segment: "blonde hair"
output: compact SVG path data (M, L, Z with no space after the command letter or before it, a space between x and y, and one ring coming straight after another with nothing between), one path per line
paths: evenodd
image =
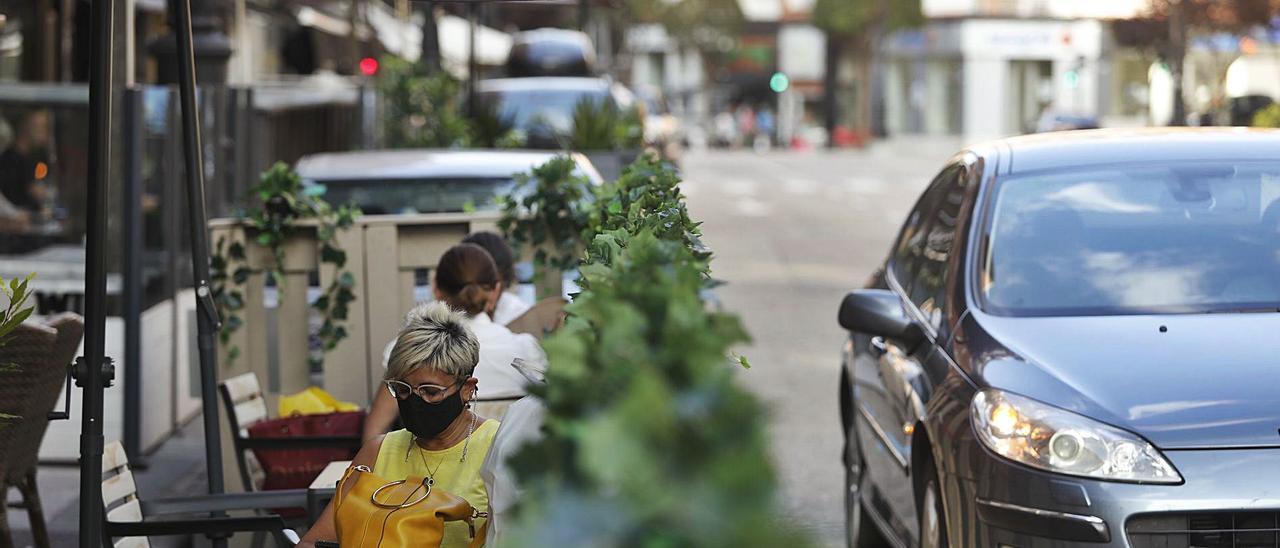
M436 302L417 306L410 311L391 351L384 380L402 380L419 369L425 367L461 378L471 376L479 360L479 344L475 334L466 326L466 318L461 313L451 310L445 303Z

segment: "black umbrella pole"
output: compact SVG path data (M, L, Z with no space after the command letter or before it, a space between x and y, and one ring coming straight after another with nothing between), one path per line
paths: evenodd
M180 103L183 122L183 137L192 261L197 310L198 347L200 367L202 406L205 442L208 489L211 494L222 493L224 489L221 442L218 410L216 404L216 356L215 337L218 321L209 283L208 241L205 210L204 187L204 174L199 119L196 100L195 64L193 52L190 0L170 0L170 7L174 15L175 33L178 43L178 66Z
M90 117L87 204L85 307L86 315L85 358L76 372L77 384L83 388L80 451L79 543L81 548L98 548L102 547L103 521L101 490L103 445L103 394L107 380L102 369L105 359L105 237L107 229L107 208L110 172L112 117L111 107L113 64L113 0L93 0L91 7Z

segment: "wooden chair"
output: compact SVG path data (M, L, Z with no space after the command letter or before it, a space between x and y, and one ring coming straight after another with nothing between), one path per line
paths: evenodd
M245 373L222 382L218 388L229 419L236 459L245 491L258 491L265 475L251 452L256 449L285 450L328 448L342 448L358 451L362 444L361 436L312 436L285 438L249 438L248 428L258 422L269 418L266 402L256 375L252 373Z
M25 417L29 401L33 400L34 390L28 370L41 370L54 352L58 334L53 328L41 325L25 323L18 326L11 334L6 344L0 348L0 548L12 548L13 544L7 518L8 470L13 454L20 451L18 440L23 430L20 426ZM32 514L32 531L37 543L44 547L49 546L49 539L42 515ZM26 500L33 500L24 489L23 495Z
M294 546L298 540L297 535L287 529L281 516L261 513L245 516L228 516L227 512L305 505L306 490L286 490L256 493L241 493L197 496L148 501L140 499L123 446L118 441L109 443L104 449L102 464L103 478L102 488L104 531L104 542L117 548L150 548L148 536L178 536L203 535L213 538L224 538L239 532L263 532L271 534L279 546Z
M565 320L564 306L568 303L565 299L557 296L540 300L522 315L510 322L507 326L513 333L527 333L539 339L543 338L562 326Z
M36 480L38 452L49 423L48 416L55 406L64 386L68 366L74 358L83 335L84 321L78 314L64 313L50 319L45 325L57 331L53 350L43 361L24 364L22 371L29 394L20 414L22 419L12 426L15 430L12 434L14 447L6 457L4 477L0 479L7 486L16 486L24 497L20 507L27 510L36 547L47 548L50 543Z

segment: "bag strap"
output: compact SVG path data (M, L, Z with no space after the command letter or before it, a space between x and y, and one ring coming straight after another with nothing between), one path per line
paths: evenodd
M347 493L354 487L354 482L358 481L358 476L353 478L353 473L370 471L368 467L363 465L356 465L352 464L346 470L342 478L338 483L333 502L335 515L340 509ZM352 482L349 487L348 481Z
M483 548L486 542L488 528L491 517L489 517L481 527L479 531L474 536L468 548Z

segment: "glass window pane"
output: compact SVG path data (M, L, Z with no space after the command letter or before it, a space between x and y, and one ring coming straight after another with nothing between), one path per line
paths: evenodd
M1167 165L1133 165L1083 171L1059 171L1014 177L1000 183L989 228L991 239L980 286L988 307L997 313L1046 315L1061 314L1113 314L1155 312L1189 312L1280 307L1280 162L1198 162Z

